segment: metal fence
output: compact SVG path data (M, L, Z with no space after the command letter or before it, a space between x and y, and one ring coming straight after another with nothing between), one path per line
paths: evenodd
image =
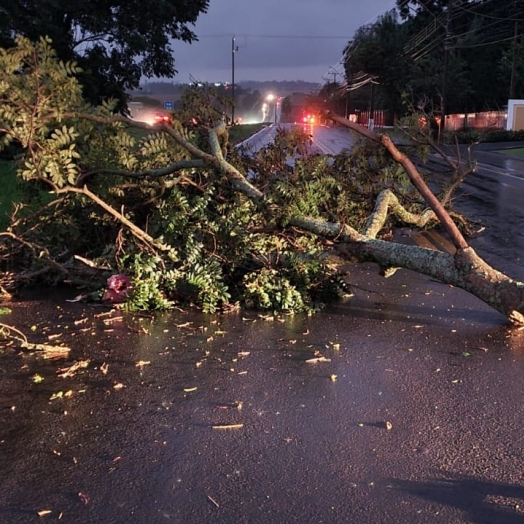
M505 129L507 117L507 112L502 110L500 111L487 111L483 112L454 114L446 115L446 122L445 131L462 131L474 129L486 131L490 130ZM374 127L380 128L393 125L392 116L387 110L378 110L374 112ZM369 126L370 111L359 111L349 115L350 120L365 127Z

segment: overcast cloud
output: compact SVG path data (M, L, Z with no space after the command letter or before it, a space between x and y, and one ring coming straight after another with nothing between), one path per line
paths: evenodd
M396 0L211 0L208 13L201 15L194 29L200 40L190 45L179 42L174 43L176 66L179 72L174 81L186 83L190 80L190 75L199 81L212 82L231 81L232 65L232 36L239 50L235 55L235 81L248 80L302 80L321 83L324 77L333 78L345 46L359 27L375 21L377 17L394 8ZM344 70L338 65L339 74Z

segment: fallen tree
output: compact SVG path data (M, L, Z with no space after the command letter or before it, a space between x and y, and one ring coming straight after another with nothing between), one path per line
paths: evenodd
M96 108L86 106L81 96L74 64L58 63L47 41L34 44L20 38L17 48L1 52L0 113L3 146L16 143L23 149L18 171L29 197L25 205L16 207L9 230L0 233L1 286L7 287L7 281L30 282L45 276L49 281L89 285L117 272L131 275L130 294L125 297L134 308L167 308L177 303L191 303L211 312L234 303L269 309L305 310L330 297L341 283L339 268L326 253L332 253L351 261L375 261L386 273L392 268L408 268L470 292L518 324L524 319L524 284L513 280L490 266L475 253L446 209L450 196L450 187L443 189L441 199L432 193L408 156L395 146L387 134L377 135L332 113L327 116L368 140L348 156L328 158L308 154L301 131L280 132L275 143L253 157L228 149L226 124L195 103L189 115L177 114L172 124L149 125L113 114L111 104ZM453 254L416 246L399 244L388 239L390 229L400 223L420 228L439 223L455 247ZM291 155L296 157L293 170L285 161Z

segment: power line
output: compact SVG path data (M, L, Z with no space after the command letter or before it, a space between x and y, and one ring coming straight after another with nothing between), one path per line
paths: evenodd
M348 40L352 38L347 35L310 35L312 34L304 35L279 35L269 34L265 35L259 34L241 34L237 37L253 38L268 39L306 39L310 40L313 39L336 40L342 40L340 39ZM231 34L211 34L207 35L198 35L198 38L231 38Z
M520 10L505 17L497 17L476 12L473 7L469 9L459 6L463 13L451 13L450 21L457 20L463 17L464 12L471 14L477 18L492 20L490 23L471 28L461 33L455 33L450 36L454 41L450 46L456 49L478 48L502 43L510 41L514 38L514 33L513 25L508 25L507 22L513 22L524 21L524 18L516 18L524 13L524 10ZM441 18L446 13L442 12L438 17L431 13L434 19L413 37L404 48L404 53L414 60L417 61L423 58L433 51L437 46L445 42L445 35L437 35L437 38L433 38L438 31L437 24L442 25ZM482 36L482 41L473 43L464 43L459 41L475 36ZM471 20L464 20L464 24L471 23ZM434 39L428 43L426 43L429 38Z
M404 46L404 52L407 54L411 53L416 47L424 43L427 39L431 37L437 32L439 28L438 26L444 27L443 22L439 18L444 18L444 13L441 14L438 19L436 16L435 19L427 25L413 37L411 39L409 43Z
M487 14L473 11L476 7L480 7L484 8L487 4L493 0L486 0L484 3L476 6L471 6L470 8L466 8L462 6L457 6L459 10L461 10L468 13L472 13L477 16L483 18L491 19L501 21L507 21L520 22L524 21L524 18L513 18L514 16L518 16L520 13L513 14L508 17L499 17L492 15Z
M471 29L461 34L457 34L453 35L457 38L465 37L471 34L474 34L480 31L484 31L491 27L496 27L501 26L501 32L507 30L509 27L513 32L513 26L508 26L503 24L503 22L518 22L519 20L524 21L524 19L517 19L510 17L504 18L498 18L494 20L497 20L489 24L481 26L477 28ZM482 16L477 13L472 13L476 16ZM522 10L518 13L524 13L524 10Z
M510 41L514 39L513 35L510 36L499 40L494 41L484 42L478 44L460 45L455 45L454 48L461 49L474 48L483 47L487 46L506 42Z

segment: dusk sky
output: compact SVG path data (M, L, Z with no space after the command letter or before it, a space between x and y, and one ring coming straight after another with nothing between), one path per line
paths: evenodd
M332 80L345 46L359 27L372 22L389 10L395 8L395 0L211 0L208 13L201 15L194 29L200 40L190 45L175 41L174 46L177 74L175 82L187 83L192 75L196 80L206 82L220 82L231 81L232 65L232 37L235 36L238 50L235 54L235 81L250 80L301 80L321 83L324 76ZM344 70L338 65L339 74Z

